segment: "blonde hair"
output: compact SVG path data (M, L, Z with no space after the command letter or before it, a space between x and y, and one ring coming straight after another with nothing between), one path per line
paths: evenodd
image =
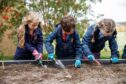
M105 19L107 18L103 19L94 26L94 31L93 36L91 40L92 43L94 43L97 39L99 37L98 33L101 31L98 29L101 29L106 32L112 32L114 34L112 34L115 38L117 33L115 26L116 27L115 21L111 19ZM107 25L110 27L105 27Z
M17 35L18 37L18 45L20 48L24 48L25 40L25 25L26 25L30 22L36 19L38 19L38 22L40 22L40 24L39 24L42 29L41 23L40 21L40 17L38 13L36 12L31 11L29 12L23 17L22 22L22 23L18 29Z
M103 19L99 22L97 23L99 24L97 24L99 28L100 28L106 32L111 32L115 31L115 27L116 27L115 21L111 19L105 19L107 18ZM105 27L107 25L110 27Z

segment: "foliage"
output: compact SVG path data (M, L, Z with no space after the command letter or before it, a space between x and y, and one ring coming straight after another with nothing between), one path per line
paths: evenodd
M29 4L29 9L32 10L39 11L37 12L41 13L43 22L43 29L46 34L49 34L52 30L54 26L55 25L59 23L61 18L66 15L70 15L74 16L77 20L77 25L78 29L77 29L79 32L81 36L84 31L87 21L86 19L83 19L79 21L77 18L81 18L86 15L86 11L88 10L88 6L86 4L86 0L40 0L38 1L34 0L30 0L33 2Z
M1 11L0 18L0 40L6 30L9 29L11 29L13 31L12 34L12 35L16 33L15 31L17 31L14 29L18 28L19 24L21 24L22 18L26 12L27 10L25 6L25 4L23 0L1 0L0 3L0 13Z

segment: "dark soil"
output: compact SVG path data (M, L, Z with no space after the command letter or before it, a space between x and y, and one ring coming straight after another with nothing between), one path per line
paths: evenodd
M0 68L0 84L126 84L126 64L115 64L98 66L96 65L83 64L81 68L77 69L74 68L74 66L67 66L68 72L71 74L72 78L68 78L64 77L67 75L64 72L64 70L56 68L51 67L43 68L43 67L32 64L22 64L18 65L14 64L12 64L4 67L6 68L4 69L3 70L1 65Z

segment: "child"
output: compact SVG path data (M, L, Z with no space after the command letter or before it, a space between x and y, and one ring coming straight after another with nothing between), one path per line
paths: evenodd
M126 59L126 46L125 44L122 56L122 59Z
M88 28L86 33L83 38L82 42L83 46L82 48L83 48L84 55L88 57L87 58L91 61L96 60L94 59L99 59L100 57L100 51L104 48L106 40L107 41L109 41L109 45L111 52L111 59L112 63L117 63L118 61L119 54L118 51L118 46L116 40L115 40L117 32L116 33L115 22L111 19L102 19L101 21L94 25L92 25Z
M23 21L22 26L21 24L18 30L17 37L18 35L18 44L15 54L14 59L17 60L31 60L36 59L34 60L42 59L43 43L43 36L41 31L40 22L39 18L38 13L34 12L31 12L27 13L25 17L24 16L22 23Z
M80 45L81 47L80 40L79 36L76 30L75 29L75 21L73 17L71 16L66 16L64 17L63 17L58 25L56 25L56 27L54 31L46 38L45 44L48 54L48 58L52 60L54 59L54 49L52 43L55 38L56 40L56 52L55 52L58 59L72 59L76 58L75 65L75 67L78 67L76 68L80 67L81 63L80 58L81 60L81 50Z

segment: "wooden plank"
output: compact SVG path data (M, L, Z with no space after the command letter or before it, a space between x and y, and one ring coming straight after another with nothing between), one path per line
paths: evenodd
M37 61L33 60L0 60L0 64L1 66L3 62L5 65L12 64L23 64L32 63L37 64ZM65 65L69 65L74 64L75 60L76 59L65 59L60 61ZM97 59L97 61L98 61L102 64L111 64L111 60L109 59ZM43 64L50 64L48 65L54 64L52 61L48 60L42 60ZM126 63L126 59L119 59L119 63ZM86 60L82 60L82 63L87 63L90 61Z

